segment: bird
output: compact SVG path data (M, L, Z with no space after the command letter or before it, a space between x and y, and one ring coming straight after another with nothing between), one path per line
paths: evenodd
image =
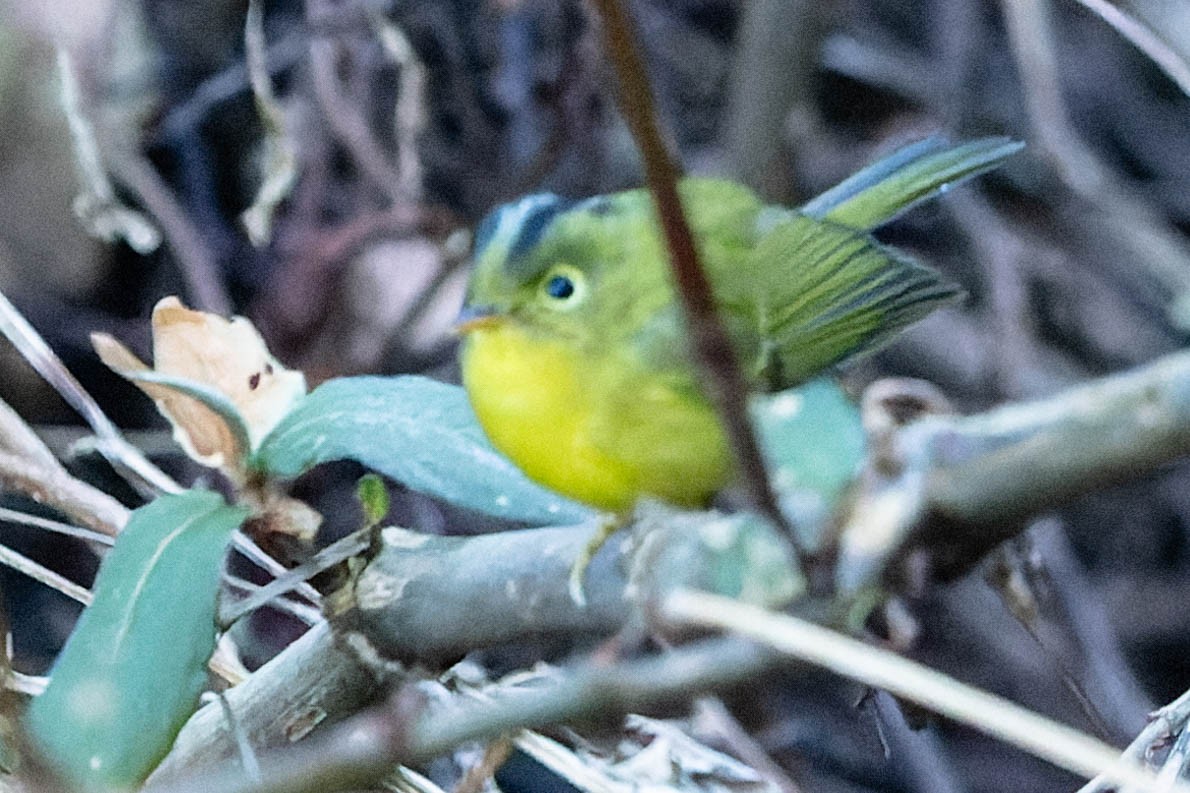
M645 496L685 508L702 508L733 479L733 460L724 430L701 385L650 192L638 189L574 200L547 193L531 195L493 210L475 229L472 268L458 323L462 382L478 422L494 446L538 483L607 513L625 514ZM798 208L766 205L747 187L724 179L685 177L677 188L721 320L751 391L761 393L792 388L883 345L904 328L964 294L935 270L872 238L872 230L920 202L1000 164L1024 145L1005 137L988 137L953 146L937 135L899 149Z

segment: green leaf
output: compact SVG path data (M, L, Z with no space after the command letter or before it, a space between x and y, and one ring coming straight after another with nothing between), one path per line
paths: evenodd
M799 528L809 529L815 524L820 524L830 516L844 490L859 472L865 453L865 437L858 408L832 378L819 378L797 388L755 399L752 405L752 414L774 486L782 500L798 518ZM814 537L805 537L807 543L813 544Z
M322 462L351 458L415 490L463 507L507 519L539 525L579 522L590 517L593 511L533 483L512 463L491 447L474 417L463 388L415 376L394 377L354 377L328 381L307 395L262 442L253 463L257 468L278 477L294 477Z
M24 719L29 734L48 760L75 786L89 790L124 789L138 785L168 751L180 727L195 708L207 679L206 665L215 643L215 605L226 549L233 532L246 517L246 510L227 506L219 493L191 491L162 497L136 510L102 565L94 586L94 602L84 611L56 663L47 690L33 701Z
M369 473L359 479L357 486L357 497L362 507L366 526L375 526L386 516L390 508L390 501L388 492L382 479L377 475Z

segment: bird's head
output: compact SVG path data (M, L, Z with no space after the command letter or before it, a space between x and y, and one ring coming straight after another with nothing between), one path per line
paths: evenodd
M584 235L575 203L551 194L536 194L497 208L482 220L476 231L474 247L474 266L458 327L463 333L509 321L544 330L563 331L581 321L585 306L590 310L592 258L579 242Z
M512 321L531 331L562 339L584 340L628 303L633 284L649 280L637 265L641 259L642 247L655 246L655 233L647 231L650 215L644 191L635 191L573 202L551 194L532 195L494 210L481 222L475 235L474 266L458 326L462 334Z

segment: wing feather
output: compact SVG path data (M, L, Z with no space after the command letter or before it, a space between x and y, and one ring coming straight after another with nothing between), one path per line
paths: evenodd
M894 334L944 304L960 297L962 292L936 272L860 233L839 225L794 214L771 229L753 249L745 270L752 276L761 337L766 339L755 367L766 373L770 387L781 388L792 386L845 359L874 350L889 340Z

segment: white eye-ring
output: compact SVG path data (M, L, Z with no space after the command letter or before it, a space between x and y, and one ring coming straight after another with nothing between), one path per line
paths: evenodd
M573 308L581 302L586 293L586 279L583 273L576 268L568 265L557 265L551 269L541 281L540 290L548 304L557 309L568 310Z

